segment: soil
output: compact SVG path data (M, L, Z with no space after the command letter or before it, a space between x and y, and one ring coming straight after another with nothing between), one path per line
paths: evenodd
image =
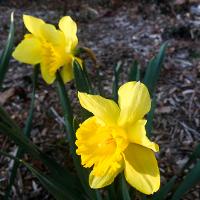
M57 24L61 16L70 15L78 23L78 31L79 45L91 48L96 55L101 79L101 92L106 98L111 96L113 76L113 68L120 60L122 64L122 72L120 78L120 84L127 82L127 74L134 60L139 60L143 75L148 62L159 50L161 44L168 40L168 46L165 60L156 89L157 105L152 139L160 145L160 151L157 156L159 163L163 184L182 169L183 165L188 161L189 156L200 141L200 33L200 10L198 14L198 1L174 0L169 3L160 1L110 1L103 0L89 1L73 1L73 3L67 3L63 0L56 1L50 0L10 1L0 1L0 51L4 49L9 29L10 12L15 11L15 46L19 43L26 31L22 21L22 14L29 14L41 18L50 23ZM36 107L31 135L31 140L43 151L55 157L73 170L72 162L68 155L68 147L63 126L62 114L58 99L55 85L47 85L40 77L36 97ZM19 63L11 58L9 71L3 86L3 90L0 94L0 102L23 129L30 103L32 67ZM22 166L18 172L18 177L12 189L12 199L53 199L34 177ZM9 159L0 156L0 198L4 193L7 185L11 163ZM78 115L79 107L77 101L75 87L73 81L65 85L69 93L75 113ZM0 135L0 144L2 150L12 153L16 151L17 146L4 135ZM183 200L200 200L200 185L196 185L184 196ZM92 62L88 59L87 68L93 80L96 80L96 73L97 69ZM40 162L33 160L26 154L25 159L33 162L35 166L43 168Z

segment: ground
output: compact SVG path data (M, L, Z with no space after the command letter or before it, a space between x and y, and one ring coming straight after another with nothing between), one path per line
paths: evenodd
M121 61L123 66L120 80L121 84L127 80L127 73L133 61L138 60L141 65L142 74L148 62L158 51L163 42L169 41L164 64L156 90L157 106L154 123L153 138L160 146L160 151L158 158L163 184L171 177L179 172L182 167L187 161L189 156L195 147L200 141L200 69L200 46L199 42L200 36L199 30L200 26L199 22L200 16L197 7L197 1L172 1L168 3L148 1L113 1L109 4L107 0L85 1L74 1L70 5L61 0L57 1L18 1L0 1L0 51L5 45L9 27L9 17L11 12L15 10L15 46L21 39L26 31L23 25L22 18L23 13L39 17L56 25L62 15L70 15L78 22L78 29L79 45L91 48L97 56L97 61L100 68L101 86L101 91L106 97L110 97L113 77L113 66ZM36 108L31 135L32 141L40 147L43 151L55 156L73 169L68 155L67 142L63 138L66 133L63 128L61 111L57 96L55 85L47 85L40 77L36 98ZM9 71L0 95L0 102L22 128L27 117L30 100L32 67L19 63L11 58ZM18 173L18 178L12 192L12 199L53 199L31 175L25 168L21 167ZM0 196L4 192L9 174L10 161L0 156ZM7 152L14 152L17 148L6 136L0 134L0 147ZM73 81L65 86L72 99L74 111L78 115L78 106ZM191 199L196 200L200 199L199 186L195 186L183 199ZM87 66L92 79L96 80L96 68L89 60ZM40 163L32 161L38 167L42 167ZM25 159L32 160L26 154Z

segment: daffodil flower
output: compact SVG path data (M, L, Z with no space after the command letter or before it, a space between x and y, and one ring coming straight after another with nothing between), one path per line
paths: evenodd
M54 25L49 24L38 18L33 17L28 15L23 15L23 19L25 26L30 33L25 35L21 43L18 45L13 53L13 57L17 60L21 62L34 65L40 63L42 76L45 81L49 84L53 83L56 77L57 70L60 70L61 75L65 83L69 81L73 78L72 67L72 63L75 58L81 63L80 59L74 56L74 52L78 43L78 39L76 35L77 29L76 23L68 16L61 18L58 25L60 29L56 29Z
M128 183L143 193L147 194L151 194L157 191L160 186L160 174L156 158L154 152L159 152L159 146L155 143L150 141L146 135L145 125L147 121L143 117L149 112L151 105L151 100L148 90L145 85L139 82L128 82L120 87L118 92L119 98L118 105L113 101L102 97L98 95L92 95L85 93L78 93L79 100L82 107L86 109L94 115L83 122L80 126L76 133L77 154L81 156L81 162L84 167L89 168L93 166L93 168L89 176L89 183L91 188L101 188L110 184L111 184L117 175L124 170L125 177Z

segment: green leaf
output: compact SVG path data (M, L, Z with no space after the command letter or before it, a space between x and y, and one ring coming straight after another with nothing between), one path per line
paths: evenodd
M132 65L130 69L128 77L128 81L139 81L140 79L140 66L138 62L138 61L135 60Z
M32 173L48 191L51 194L55 197L55 199L59 200L63 200L70 199L68 200L81 199L85 199L82 195L81 193L77 194L71 194L62 183L58 182L55 178L51 177L52 176L45 175L38 170L37 170L31 166L31 165L26 162L22 162Z
M91 94L93 94L93 90L87 73L86 69L84 65L81 67L79 63L75 60L73 63L73 70L75 82L77 90L81 92L85 92Z
M89 187L88 178L88 173L81 165L80 159L76 153L76 149L75 142L76 139L74 127L73 113L71 107L71 106L67 92L66 92L64 83L58 71L56 75L56 80L57 84L58 92L62 108L64 115L65 122L65 126L67 133L68 138L70 146L70 152L72 156L73 162L79 178L85 191L90 198L92 199L97 198L94 190L93 190ZM78 64L75 62L74 62L74 63Z
M120 199L123 200L131 200L131 198L129 192L128 187L125 180L124 176L121 172L120 177L120 185L121 193L120 191L121 195Z
M172 200L177 200L181 199L184 194L195 185L198 183L199 183L200 179L200 161L197 162L197 163L189 172L185 177L184 179L180 184L173 195L171 199Z
M84 92L89 94L93 94L94 92L92 88L91 84L89 80L87 72L85 66L81 67L77 61L75 60L73 63L73 69L74 77L76 88L79 92ZM90 117L91 115L91 113L86 110L87 109L81 108L81 115L82 119L86 119Z
M33 81L33 89L31 97L31 102L28 118L26 122L24 130L24 134L28 137L30 137L31 128L32 124L33 115L35 100L35 96L37 84L39 72L40 65L36 65L35 67L34 65Z
M0 89L1 89L3 81L5 77L6 73L8 69L8 66L12 51L14 39L14 14L12 11L11 16L11 18L9 34L8 37L5 49L4 49L2 54L0 58Z
M116 103L118 100L118 94L119 80L119 76L121 72L122 63L120 60L114 68L113 67L114 75L113 89L112 94L113 92L113 98Z
M177 178L176 176L173 176L165 185L161 187L159 191L154 194L150 199L153 200L163 200L167 198L169 192L171 191L175 184L175 182Z
M1 105L0 108L0 121L2 122L7 126L11 128L11 127L14 128L18 129L18 127L14 121L14 120L11 119L7 112L6 113L2 107Z
M190 166L190 164L198 158L200 158L200 144L198 144L193 152L190 156L189 159L185 165L184 164L183 171Z
M33 115L34 106L35 98L36 87L39 71L39 65L37 65L34 67L33 80L33 89L32 93L31 102L29 113L27 120L25 124L24 133L27 137L30 137L31 128ZM8 199L12 186L14 183L17 172L17 170L19 166L19 162L14 161L14 163L12 167L11 173L8 186L6 191L5 198L3 199ZM16 156L17 158L21 158L23 156L23 152L22 148L19 147L17 151Z
M112 200L113 199L117 199L117 195L115 189L115 182L112 183L106 187L106 188L108 192L108 198L106 199Z
M73 157L74 156L76 155L75 150L76 149L75 144L75 140L76 140L73 128L73 115L71 106L69 98L67 92L66 92L64 83L61 77L59 72L57 72L56 75L56 82L61 105L63 111L65 122L65 127L67 132L67 136L70 143L70 151Z
M48 191L49 193L53 195L55 199L60 200L65 200L67 199L72 200L76 199L77 200L82 199L86 199L81 195L83 194L74 194L76 195L69 193L69 192L63 184L59 182L53 177L49 175L46 175L35 168L28 163L15 157L10 155L7 153L0 150L0 154L4 156L8 157L15 160L15 162L20 163L26 166L32 173Z
M143 82L148 88L151 96L153 96L153 95L155 88L156 83L159 77L159 76L164 59L166 47L167 47L167 43L164 43L161 47L159 52L149 63L147 67L147 68Z
M42 161L47 167L49 170L51 177L58 182L61 183L70 194L74 194L76 197L77 192L80 192L82 188L80 184L80 183L75 176L74 176L52 159L51 159L39 150L22 132L19 128L8 127L7 125L2 122L0 122L0 132L8 136L26 152L30 154L32 157L34 159Z
M153 121L156 105L156 96L153 96L153 98L151 104L151 109L149 113L147 115L147 121L146 128L147 134L150 138L152 134L153 123Z

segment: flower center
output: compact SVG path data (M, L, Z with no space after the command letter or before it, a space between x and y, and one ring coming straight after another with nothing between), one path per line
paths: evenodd
M129 143L125 130L118 126L109 126L103 125L99 123L97 117L91 117L83 123L77 132L77 138L76 145L78 146L77 153L79 155L81 155L82 165L85 167L93 167L93 175L98 176L103 176L109 170L113 171L117 170L121 167L123 158L122 157L122 152L125 150Z
M98 131L97 129L97 134L99 137L98 145L96 145L100 148L102 148L101 150L104 154L106 149L108 151L106 152L112 152L112 153L116 151L120 151L121 152L127 147L128 143L127 135L123 129L117 126L101 126L103 127L99 127ZM105 149L103 149L104 147Z
M61 66L60 58L58 53L56 51L52 44L48 42L44 41L42 41L42 46L43 50L42 53L43 61L46 67L47 65L49 73L52 77L56 72Z

